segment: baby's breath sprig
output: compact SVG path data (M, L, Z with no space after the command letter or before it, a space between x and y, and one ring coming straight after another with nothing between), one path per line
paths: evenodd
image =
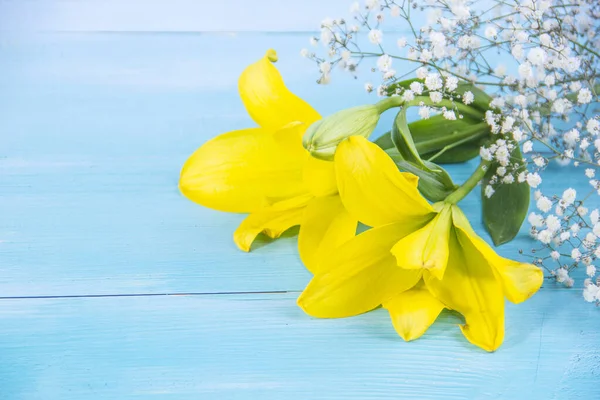
M566 187L563 194L536 195L536 203L554 214L529 216L533 235L546 252L536 249L535 260L540 266L547 267L550 277L568 285L573 285L569 272L583 264L589 277L585 282L584 298L589 301L600 302L599 282L593 264L600 256L597 243L600 233L597 210L582 215L585 205L598 204L600 184L595 178L600 160L600 4L597 0L368 0L351 5L352 18L322 20L320 37L311 37L311 45L322 46L323 51L302 50L302 55L316 62L319 68L319 83L327 84L335 70L345 71L355 77L369 73L371 79L364 83L364 90L383 96L402 96L405 102L426 93L430 100L419 107L419 117L426 120L438 112L450 121L462 117L458 106L475 101L473 91L456 94L456 85L468 82L494 96L483 119L492 132L492 137L480 150L481 158L499 165L485 182L484 195L490 198L503 186L526 182L531 188L538 188L551 163L585 168L585 177L592 186L590 194L581 200L575 199L575 190ZM397 85L402 81L417 76L410 85ZM570 247L569 256L561 255L565 246Z

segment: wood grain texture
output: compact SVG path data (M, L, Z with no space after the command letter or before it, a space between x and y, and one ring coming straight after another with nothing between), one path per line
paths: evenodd
M177 192L179 166L195 148L221 132L253 125L236 94L236 78L243 67L272 47L281 52L278 65L290 87L324 114L377 99L361 93L362 83L338 76L329 88L312 85L317 73L310 63L299 59L298 50L308 43L304 35L149 35L83 34L5 35L0 35L0 298L0 399L50 399L171 398L175 399L386 398L574 399L583 396L598 398L600 310L582 302L580 290L562 290L550 283L527 304L507 308L507 342L497 354L486 354L467 344L456 327L457 318L446 314L422 340L406 345L395 335L384 310L348 320L314 320L302 314L293 301L311 277L299 262L294 235L269 243L263 238L249 255L236 250L230 235L244 216L211 211L189 202ZM550 192L576 183L584 171L567 168L543 184ZM474 194L461 203L477 231L489 240L481 224L479 198ZM517 240L497 249L504 256L518 257L517 249L532 247L525 227ZM448 167L456 181L464 180L473 164ZM233 296L157 296L165 293L215 293L232 292ZM387 114L378 130L383 133L393 117ZM288 294L241 294L279 290ZM69 296L108 296L101 298L70 298ZM131 294L152 294L156 296L126 297ZM55 295L61 298L24 298ZM581 286L582 271L575 282Z
M338 320L320 320L307 317L295 305L295 295L179 296L141 298L0 300L2 370L0 374L0 398L10 400L153 398L180 399L370 399L393 398L422 399L555 399L599 398L600 388L596 383L600 369L600 325L596 310L590 307L574 307L572 302L580 300L574 293L544 291L521 306L509 306L507 310L507 336L504 346L494 354L488 354L468 344L456 325L459 319L444 313L422 339L406 344L395 333L384 309L354 318Z

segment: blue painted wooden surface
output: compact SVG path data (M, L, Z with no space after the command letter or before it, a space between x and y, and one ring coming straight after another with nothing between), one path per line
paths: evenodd
M377 100L361 92L362 83L339 77L330 87L317 86L314 66L298 57L298 49L307 46L306 35L284 34L195 35L127 34L10 34L0 35L0 379L0 399L246 399L378 398L437 399L600 399L600 310L583 302L580 289L567 290L549 283L526 304L507 307L505 345L491 355L469 345L456 327L458 319L445 313L420 341L405 343L395 334L385 311L380 310L348 320L318 320L307 317L295 305L295 298L311 277L299 262L292 235L272 243L261 242L250 255L237 251L230 236L243 216L212 211L188 202L176 188L180 165L195 148L218 133L252 125L236 94L236 80L240 70L271 46L281 53L278 65L290 87L325 115L341 108ZM476 194L461 203L477 230L483 234ZM519 239L498 249L501 254L515 258L518 249L532 247L524 229ZM583 172L565 168L556 179L545 183L547 189L564 186ZM456 181L463 180L472 164L448 168ZM384 131L392 116L386 116L379 131Z

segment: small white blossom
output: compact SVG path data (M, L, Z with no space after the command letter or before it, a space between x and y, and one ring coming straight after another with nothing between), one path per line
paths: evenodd
M447 110L443 112L443 117L447 120L456 120L456 116L454 111L452 110Z
M533 212L529 214L528 218L528 222L534 227L540 227L544 225L544 220L542 216Z
M556 216L552 215L549 215L546 219L545 223L548 229L549 230L554 233L561 229L561 225L560 221Z
M382 43L383 35L382 31L377 29L372 29L368 34L369 41L374 44L380 44Z
M523 145L523 153L528 153L532 151L533 147L533 145L532 141L526 141Z
M421 119L429 119L430 117L430 107L426 106L422 106L420 107L418 112Z
M584 88L579 91L577 98L578 103L581 104L586 104L590 103L592 99L592 95L591 91L587 88Z
M586 274L591 277L594 277L596 273L596 267L593 265L588 265L586 269Z
M433 91L434 92L430 92L430 98L432 102L436 104L442 101L442 94L441 92Z
M495 191L491 185L488 185L485 187L484 194L487 198L489 198L493 195Z
M401 49L405 47L406 47L407 43L407 39L403 37L397 40L397 46Z
M400 16L401 9L400 8L398 5L393 5L390 9L390 15L395 18Z
M557 260L560 258L560 254L559 252L555 250L556 251L552 251L550 254L552 258L552 259Z
M437 90L441 89L443 84L440 75L436 73L431 73L433 74L428 74L426 78L425 79L425 86L430 90Z
M545 213L549 211L552 207L552 201L548 198L544 196L542 196L537 200L536 204L537 208L541 211Z
M536 188L542 181L541 177L540 176L536 171L535 173L531 173L527 174L526 179L526 180L530 187Z
M385 54L381 56L380 56L377 61L377 65L378 69L382 72L387 72L391 69L393 60L389 55Z
M491 40L495 39L497 35L497 31L495 27L491 25L487 26L484 33L485 37Z
M563 202L567 205L572 205L576 198L576 192L574 189L570 188L563 192L562 198Z
M472 92L470 91L466 91L463 95L463 103L467 105L471 104L474 100L474 96Z
M412 90L415 94L420 95L422 94L424 87L423 89L423 84L417 81L415 81L410 84L410 90Z

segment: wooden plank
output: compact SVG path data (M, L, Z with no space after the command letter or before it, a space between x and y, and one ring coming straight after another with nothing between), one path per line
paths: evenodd
M261 56L266 48L273 46L281 50L280 68L292 88L326 114L345 107L377 100L363 93L351 79L340 78L327 88L310 84L315 69L307 62L298 62L297 50L305 41L305 36L241 35L235 37L207 35L166 37L159 35L44 35L22 38L4 37L0 44L0 128L2 144L0 148L0 209L2 213L0 220L0 296L82 295L91 294L301 290L310 277L298 260L294 236L268 244L263 240L250 255L237 251L230 237L243 216L216 212L191 203L177 192L178 171L188 155L205 141L223 132L253 125L235 93L236 78L243 66ZM461 203L478 231L484 234L480 221L477 193ZM520 240L499 248L499 253L516 258L518 249L532 247L524 228ZM547 183L548 187L562 187L584 171L564 169L561 178ZM447 167L457 182L464 180L472 164ZM384 116L379 132L385 131L394 115ZM205 62L206 53L211 55L211 62Z
M243 0L216 1L212 2L192 0L96 0L82 2L67 0L38 0L32 1L0 0L0 30L30 30L91 31L163 31L167 32L212 31L276 31L280 32L299 31L318 31L321 21L327 17L350 17L349 9L351 3L347 0L305 0L298 2L263 0L250 2Z
M396 335L384 310L343 320L316 320L305 315L294 304L294 295L226 296L172 296L164 297L32 300L0 300L0 349L3 367L0 376L0 399L15 400L51 399L72 400L119 398L145 399L157 397L171 399L368 399L395 398L420 399L551 399L600 398L600 388L597 384L600 362L600 321L597 308L584 306L573 291L552 292L543 291L523 305L508 305L506 342L499 351L490 355L470 345L460 334L457 317L444 313L422 339L406 344Z

